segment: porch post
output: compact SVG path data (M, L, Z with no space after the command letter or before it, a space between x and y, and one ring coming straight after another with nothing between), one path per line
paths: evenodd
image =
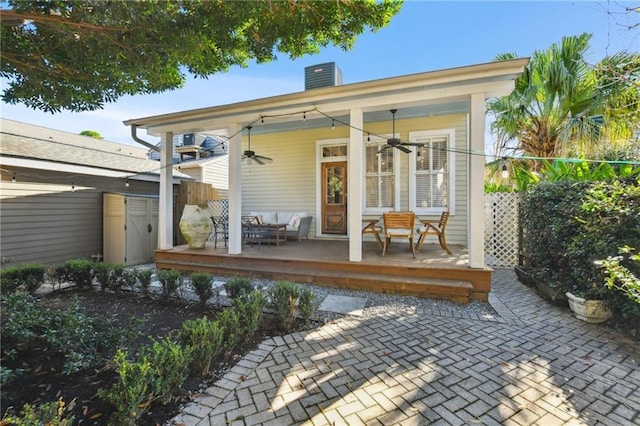
M166 132L161 135L160 166L159 199L158 234L158 248L162 250L169 250L173 248L173 175L173 132Z
M361 109L350 109L350 140L348 146L348 171L347 175L348 179L347 188L347 213L349 240L349 261L354 262L360 262L362 258L362 191L363 169L363 134L362 130L363 124L363 114Z
M468 223L468 237L469 267L474 268L485 268L484 251L484 223L485 219L484 208L484 168L485 158L481 155L469 155L469 170ZM485 114L485 98L484 93L471 94L470 111L470 151L484 154Z
M228 254L240 254L242 249L242 225L241 221L242 201L242 169L241 165L242 155L242 126L236 123L229 126L229 131L232 136L229 143L229 166L228 170L229 186L229 227Z

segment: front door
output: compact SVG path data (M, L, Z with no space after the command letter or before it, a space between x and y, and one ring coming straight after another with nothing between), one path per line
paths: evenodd
M322 192L323 196L322 207L322 234L347 234L347 196L346 192L347 184L347 161L341 162L332 162L322 163Z

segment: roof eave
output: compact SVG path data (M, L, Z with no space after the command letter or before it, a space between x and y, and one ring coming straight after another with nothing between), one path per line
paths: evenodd
M169 123L200 120L206 117L232 116L263 109L271 110L285 107L302 102L310 105L330 101L343 100L347 98L374 94L380 91L381 86L387 92L395 90L405 90L412 87L421 87L479 79L486 79L515 80L522 72L529 61L529 57L511 60L495 62L413 74L402 76L316 89L235 103L191 110L132 119L124 121L124 125L135 125L142 128L149 129L165 126Z

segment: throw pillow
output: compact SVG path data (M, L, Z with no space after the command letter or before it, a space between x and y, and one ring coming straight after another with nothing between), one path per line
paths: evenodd
M263 212L262 215L262 223L267 224L276 224L277 222L277 213L275 212Z
M292 216L288 224L289 225L293 228L297 230L300 224L300 217L296 215L292 215Z

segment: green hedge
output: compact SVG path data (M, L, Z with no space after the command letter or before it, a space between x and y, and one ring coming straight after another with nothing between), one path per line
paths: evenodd
M4 294L10 294L22 288L29 293L34 293L42 284L44 280L45 270L45 264L28 263L18 266L7 266L0 270L0 291Z
M619 290L606 288L604 270L598 265L598 261L617 255L620 247L626 246L637 247L640 241L640 182L637 177L594 182L573 182L563 181L540 184L524 195L521 211L521 223L524 229L523 242L523 251L537 278L563 291L570 291L583 297L606 300L619 320L637 318L640 311L640 307Z

